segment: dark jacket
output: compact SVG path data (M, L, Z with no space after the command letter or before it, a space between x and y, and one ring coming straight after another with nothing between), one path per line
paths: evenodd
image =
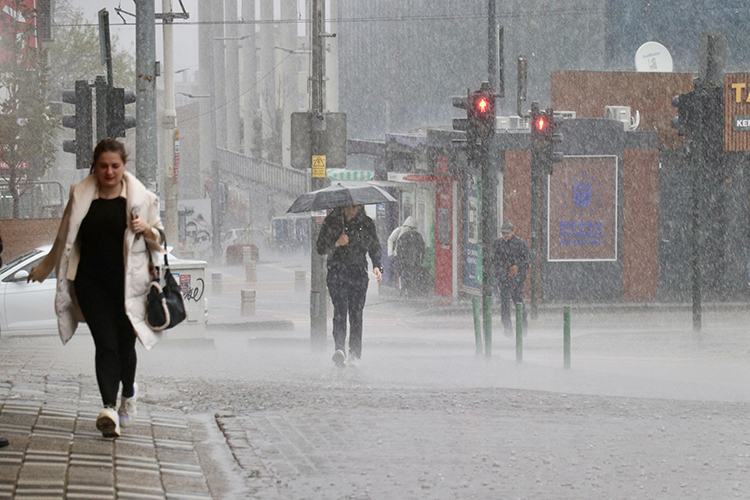
M365 213L361 207L354 218L344 224L344 218L343 209L336 208L324 220L316 245L317 252L322 255L328 254L327 264L328 268L343 265L349 272L366 275L368 267L366 257L368 252L374 268L381 268L381 250L373 221ZM344 230L349 238L349 244L336 248L335 243L341 235Z
M425 248L425 244L421 235L417 230L412 228L401 234L396 244L397 258L398 267L403 270L420 268L424 257Z
M529 268L530 262L530 249L524 240L514 235L507 242L501 237L496 240L493 247L493 273L495 277L502 279L508 277L509 270L514 265L518 267L519 272L525 272Z

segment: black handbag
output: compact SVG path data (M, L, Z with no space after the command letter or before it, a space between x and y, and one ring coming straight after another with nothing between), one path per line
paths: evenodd
M164 254L164 286L160 284L159 273L155 271L150 251L147 249L149 260L149 267L152 274L152 280L149 286L146 304L146 323L153 331L160 331L174 327L186 319L186 313L184 299L181 289L175 280L170 270L167 254ZM163 232L159 230L165 243L166 249L166 240Z

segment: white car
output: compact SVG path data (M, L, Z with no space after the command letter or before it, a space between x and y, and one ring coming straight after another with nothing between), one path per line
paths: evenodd
M54 308L54 299L56 291L56 278L54 269L44 282L27 283L29 272L35 266L48 254L52 247L48 245L36 249L6 263L0 269L0 334L4 334L9 332L35 334L48 334L57 332L57 320Z
M30 270L40 262L51 250L51 244L37 248L6 263L0 269L0 335L9 334L18 335L57 334L57 320L54 308L54 301L56 290L56 277L54 269L43 283L27 281ZM195 295L196 290L200 290L202 304L186 302L189 316L193 313L201 319L196 320L204 324L207 313L207 301L201 288L196 288L190 292ZM168 253L170 267L174 263L176 268L188 266L193 262L206 266L204 261L182 261ZM87 331L86 324L80 326ZM179 271L173 268L173 273Z

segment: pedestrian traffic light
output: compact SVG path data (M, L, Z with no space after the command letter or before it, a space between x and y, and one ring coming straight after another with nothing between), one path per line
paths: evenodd
M92 152L93 135L92 114L92 91L88 81L75 81L75 90L62 90L62 102L75 105L75 115L63 115L62 122L64 127L75 129L75 140L64 140L63 145L63 151L76 154L76 169L85 169L90 167Z
M677 129L679 136L685 137L689 139L693 139L699 127L698 108L701 105L698 93L694 90L687 93L674 96L671 102L672 106L678 108L678 116L672 119L671 124L673 128Z
M562 162L564 158L563 153L555 151L555 145L562 141L562 134L556 131L559 123L552 110L541 110L533 106L530 117L531 125L531 147L532 151L541 161L543 165L543 170L546 174L552 175L553 163Z
M125 105L133 103L137 100L134 91L126 91L121 88L108 88L107 116L107 136L113 138L126 136L126 130L136 126L136 120L134 116L125 113Z
M495 128L495 96L491 93L484 90L472 92L469 96L469 105L467 109L467 116L469 124L469 131L474 133L480 137L490 137L494 134Z

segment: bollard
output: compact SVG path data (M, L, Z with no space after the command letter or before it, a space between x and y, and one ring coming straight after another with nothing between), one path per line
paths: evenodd
M481 324L479 306L479 300L476 296L472 300L473 313L474 321L475 337L476 349L476 354L479 355L483 353L482 340Z
M256 262L253 257L254 257L253 252L251 247L243 247L243 264L245 268L246 272L246 282L252 283L257 281L257 273Z
M484 297L484 309L485 313L484 318L485 354L488 359L492 356L492 296L490 295Z
M564 319L564 361L564 368L569 369L570 367L570 350L571 346L570 331L570 306L565 306L563 311Z
M295 270L295 292L302 292L306 291L306 271L302 270Z
M241 316L251 316L255 315L256 309L256 290L241 290Z
M212 285L212 292L215 294L221 294L223 290L222 287L222 273L211 273Z
M516 359L519 363L523 361L523 303L516 303Z

